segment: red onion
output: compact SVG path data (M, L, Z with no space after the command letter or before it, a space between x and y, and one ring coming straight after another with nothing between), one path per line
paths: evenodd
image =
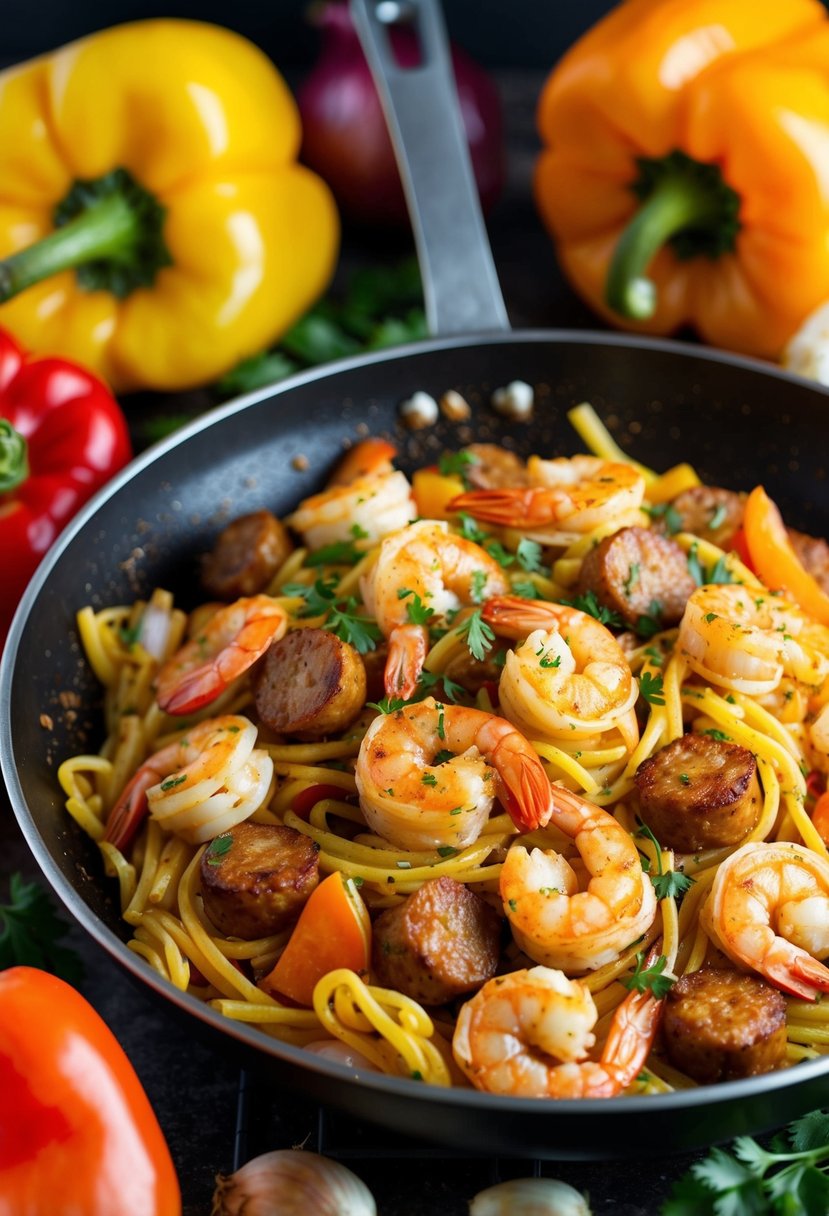
M328 182L346 218L364 223L400 226L409 222L394 155L377 93L350 16L346 0L330 0L315 11L312 18L324 34L320 58L296 94L303 120L302 160ZM492 205L501 191L504 177L504 157L500 100L494 85L484 70L459 48L452 46L452 58L462 114L483 209ZM392 47L399 63L405 67L418 63L418 47L415 32L402 26L391 29Z

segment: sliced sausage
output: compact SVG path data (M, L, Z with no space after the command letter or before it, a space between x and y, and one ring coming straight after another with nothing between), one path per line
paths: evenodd
M672 1065L703 1085L772 1071L782 1064L787 1046L786 1003L783 994L760 978L735 971L705 967L678 980L668 992L663 1024L665 1046Z
M762 802L755 758L751 752L741 746L703 734L686 733L640 764L635 776L642 818L663 846L682 852L691 852L740 843L759 820Z
M829 545L826 540L815 538L789 528L788 533L790 542L802 565L816 580L825 592L829 595Z
M245 821L217 837L205 851L200 862L201 886L205 912L218 930L228 936L250 940L276 933L290 925L297 919L306 901L319 882L318 848L309 838L289 827L254 823Z
M233 520L219 535L211 553L205 556L202 563L202 582L207 591L218 598L229 601L261 592L292 551L293 544L284 525L267 510L260 510Z
M465 478L473 489L488 489L527 486L529 481L525 462L516 454L496 444L479 443L469 445L463 450L474 457L474 462L469 464L464 471Z
M654 618L660 627L667 627L680 621L689 597L695 588L695 583L689 572L685 553L674 541L653 530L639 527L627 527L605 538L584 558L579 575L577 590L580 595L592 591L603 605L617 614L630 628L636 628L642 617Z
M424 1005L438 1005L478 988L494 975L499 957L501 919L496 911L474 892L449 877L444 876L425 883L402 904L381 914L373 925L372 970L379 984L402 992Z
M726 548L742 524L746 494L710 486L696 486L683 491L672 500L669 511L654 519L654 526L673 532L686 531L722 547Z
M366 672L359 652L327 630L310 628L291 631L269 648L253 679L254 700L259 717L266 726L279 733L314 739L345 729L358 717L366 698Z

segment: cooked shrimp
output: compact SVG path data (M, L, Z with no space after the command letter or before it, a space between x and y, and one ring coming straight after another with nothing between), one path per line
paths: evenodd
M384 440L368 439L358 444L345 456L326 489L302 501L286 522L302 535L304 544L312 550L340 542L350 542L358 549L367 549L385 536L403 527L418 515L417 508L412 497L410 483L403 472L394 470L391 461L396 449Z
M713 683L737 692L759 695L773 691L785 674L807 685L819 685L829 673L829 629L810 620L793 604L764 590L735 585L707 584L694 591L688 600L679 629L678 646L692 669Z
M510 585L503 569L482 547L451 532L447 522L423 520L412 524L383 540L377 561L361 583L361 591L366 605L390 643L385 673L385 687L387 696L409 698L415 691L428 647L428 626L413 619L427 614L430 622L436 624L462 607L505 592Z
M592 1031L598 1015L591 993L581 981L569 979L559 971L539 966L495 977L461 1008L453 1039L453 1056L475 1088L503 1095L560 1099L613 1097L627 1087L639 1073L651 1049L661 1015L663 1002L650 993L632 992L615 1010L604 1048L598 1061L586 1059L596 1040Z
M633 839L611 814L555 783L552 787L553 810L550 822L574 842L589 879L585 890L572 864L554 850L528 849L516 843L509 848L500 876L500 896L517 945L533 960L571 973L596 969L615 959L634 941L649 929L657 913L654 886L644 871Z
M499 697L504 715L531 738L580 738L618 728L630 750L635 749L639 734L634 708L639 690L621 646L605 626L588 614L564 605L503 595L489 600L483 608L483 618L498 635L524 640L523 644L508 652L499 683Z
M213 614L198 635L178 650L161 668L156 679L157 700L160 707L171 715L187 715L214 701L233 681L245 673L274 640L279 640L286 631L288 618L284 608L268 595L240 599Z
M479 837L497 795L505 803L513 819L525 827L545 822L550 813L550 784L540 760L528 742L504 719L473 708L440 704L431 697L373 720L361 744L355 773L362 811L373 831L400 848L412 851L443 846L464 848Z
M477 519L505 526L524 529L536 540L550 544L566 544L612 520L625 519L640 507L644 497L645 482L641 473L630 464L581 455L570 458L543 459L533 455L527 462L528 487L510 487L468 491L449 502L449 510L470 512Z
M814 766L823 772L829 772L829 703L826 703L819 711L808 729L808 740L810 747L810 757Z
M264 802L271 780L273 764L266 751L254 750L257 734L255 725L243 716L225 715L197 724L184 737L152 755L140 767L121 793L109 816L104 839L123 851L129 844L148 810L168 830L182 836L191 843L201 843L235 826L252 815Z
M829 968L817 960L829 956L829 862L805 846L787 842L757 842L744 845L719 865L703 915L705 925L721 948L734 962L758 973L779 989L805 1000L815 1000L821 992L829 992Z

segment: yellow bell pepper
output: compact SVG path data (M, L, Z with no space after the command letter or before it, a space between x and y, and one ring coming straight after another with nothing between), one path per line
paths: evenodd
M127 24L84 38L54 53L0 73L0 298L0 322L31 350L65 355L84 363L121 391L143 387L175 391L209 382L283 333L326 287L338 253L339 222L331 194L320 178L295 162L302 134L297 107L284 81L268 58L247 40L224 28L194 21L159 19Z

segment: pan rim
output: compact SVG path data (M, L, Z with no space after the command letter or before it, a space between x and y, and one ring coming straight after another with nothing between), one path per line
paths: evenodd
M269 1037L252 1026L230 1020L189 994L179 992L149 969L89 907L59 869L40 834L25 797L14 760L11 696L20 638L30 611L59 558L103 506L145 469L195 435L244 410L303 385L331 379L353 369L375 366L445 350L482 346L541 343L625 347L678 356L691 362L716 363L796 385L829 399L829 388L760 360L681 341L597 330L533 329L477 333L433 338L364 355L351 356L304 372L213 407L133 459L79 511L42 560L17 608L0 664L0 766L14 813L28 846L48 883L73 917L114 960L142 983L188 1014L244 1046L293 1067L338 1082L358 1080L361 1086L379 1094L483 1112L556 1117L602 1115L612 1119L637 1114L711 1107L751 1099L753 1095L788 1089L829 1073L829 1057L819 1057L776 1072L666 1094L626 1097L623 1101L610 1103L602 1099L560 1099L540 1107L538 1099L501 1096L475 1090L413 1086L409 1079L364 1072L356 1078L352 1069Z

